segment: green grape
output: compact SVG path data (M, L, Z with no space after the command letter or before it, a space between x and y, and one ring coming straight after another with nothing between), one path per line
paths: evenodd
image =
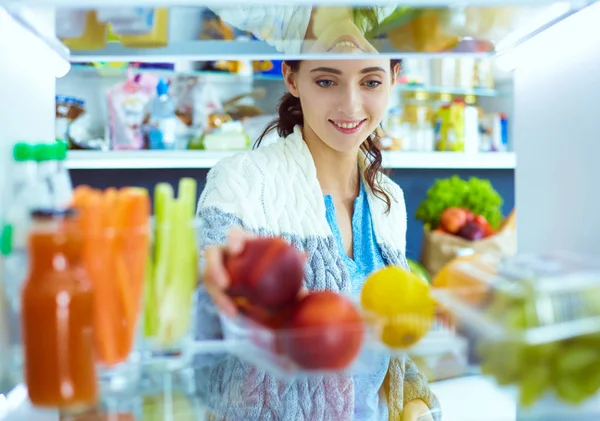
M524 367L523 374L519 386L520 393L519 397L519 401L522 406L526 407L530 406L543 396L545 392L549 387L551 378L550 371L546 365L541 361L539 364L528 367Z
M590 396L597 394L600 390L600 361L597 361L590 366L585 370L585 374L582 376L582 380L583 387L586 393Z
M596 334L591 334L583 336L577 338L577 342L582 345L585 344L585 346L600 348L600 333L594 333Z
M572 376L563 376L556 379L555 385L555 389L560 399L569 404L573 404L577 405L583 402L589 398L589 396L585 391L577 379Z
M556 368L559 375L567 376L571 373L579 371L590 365L598 360L600 352L597 348L588 347L583 344L576 344L564 348L562 354L556 363Z
M522 344L513 342L489 342L477 348L479 356L482 361L482 370L484 374L493 376L501 385L506 385L518 382L523 372L522 368L523 364L523 352L524 348Z
M524 347L524 360L534 362L543 362L548 363L553 362L556 356L560 355L561 348L560 343L556 342L547 343L535 345L528 345Z

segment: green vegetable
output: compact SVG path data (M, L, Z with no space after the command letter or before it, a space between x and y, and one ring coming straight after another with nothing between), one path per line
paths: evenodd
M430 230L438 227L442 213L450 207L459 207L467 209L475 214L484 216L494 229L498 228L503 218L501 211L501 207L503 203L502 197L495 190L489 180L472 177L466 181L455 175L447 179L438 179L428 191L426 199L420 204L416 212L416 219L422 221Z
M145 337L154 339L158 345L169 347L179 341L187 332L190 324L192 299L197 277L197 260L196 227L194 223L197 184L194 179L185 178L180 180L177 199L173 198L173 192L170 184L162 183L155 187L155 217L153 258L149 277L147 283L147 292L145 310Z
M428 284L430 284L430 277L425 268L419 263L413 260L409 259L407 259L407 261L410 271L421 279Z
M395 9L392 13L380 22L376 19L369 18L369 16L363 9L372 9L370 8L362 8L354 9L354 21L364 32L367 26L367 25L360 26L360 18L367 20L370 30L366 31L365 34L365 38L372 39L386 34L393 29L404 25L419 16L424 11L421 9L416 9L412 7L400 6Z

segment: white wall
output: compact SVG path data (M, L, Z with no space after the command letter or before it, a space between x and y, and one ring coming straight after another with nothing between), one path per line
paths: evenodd
M522 62L515 75L515 121L514 133L517 153L516 196L520 252L566 250L589 254L598 261L600 256L600 32L597 25L600 20L600 3L577 15L573 16L556 28L540 35L536 47L538 55Z

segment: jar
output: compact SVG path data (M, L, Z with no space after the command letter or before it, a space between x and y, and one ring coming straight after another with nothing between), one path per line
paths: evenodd
M55 108L55 136L57 140L68 142L69 138L68 132L70 124L85 112L85 101L77 98L61 95L57 95L55 98L56 103Z
M76 215L72 210L64 211L37 211L32 213L32 223L28 247L30 261L28 275L21 294L21 314L25 378L30 401L34 406L46 408L58 408L65 411L85 409L95 405L97 398L93 328L93 291L82 262L82 239Z
M434 138L433 123L432 125L433 113L429 101L429 94L424 91L417 91L412 95L405 95L404 100L404 108L403 112L405 131L407 136L406 143L406 149L418 151L429 151L433 150Z

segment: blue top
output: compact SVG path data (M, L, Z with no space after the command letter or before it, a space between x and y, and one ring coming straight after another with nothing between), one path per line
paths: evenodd
M327 220L336 239L338 250L349 274L353 295L359 294L366 278L370 273L385 266L381 251L377 243L371 217L367 194L363 183L361 182L359 194L354 203L354 209L352 219L353 243L353 260L348 256L344 249L340 232L336 218L336 213L332 197L324 194ZM379 393L389 366L389 357L382 356L375 366L372 373L354 376L354 393L355 397L354 416L354 421L388 421L388 409L384 401L380 402Z

